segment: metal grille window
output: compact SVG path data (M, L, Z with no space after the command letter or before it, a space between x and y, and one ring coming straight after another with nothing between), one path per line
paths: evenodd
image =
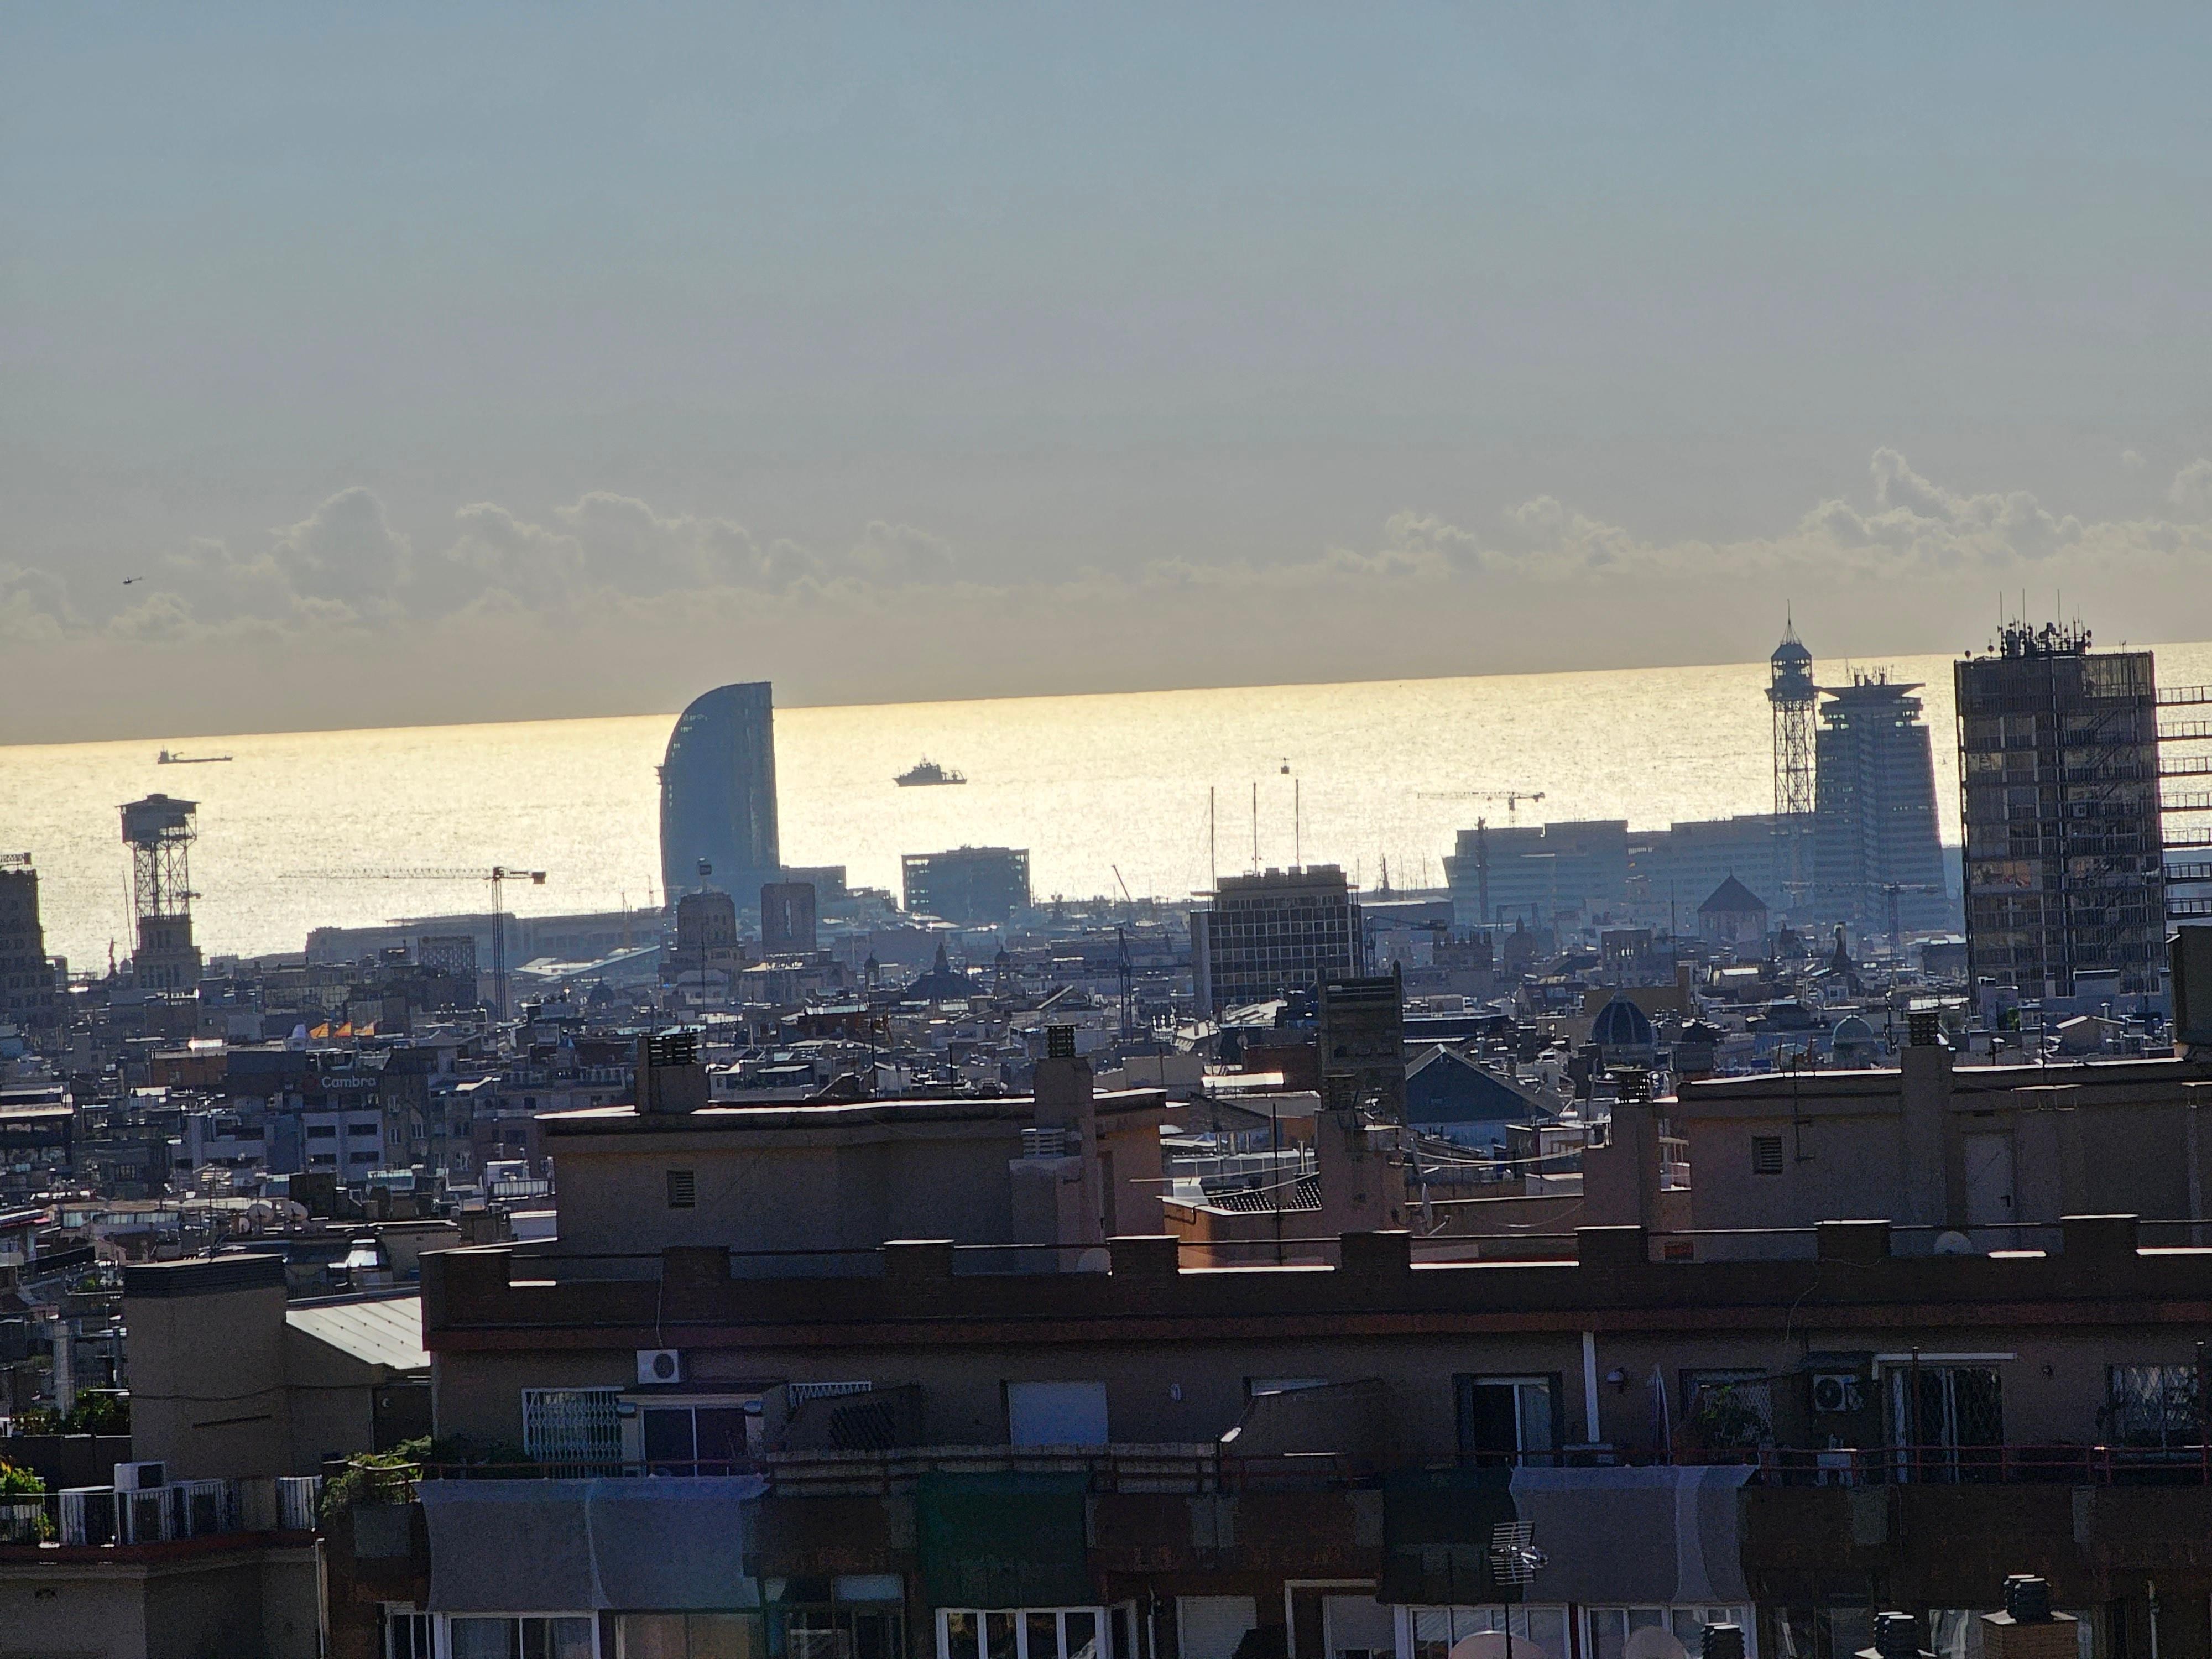
M613 1466L622 1462L622 1449L617 1404L620 1390L613 1389L526 1389L522 1394L525 1454L534 1462L552 1465Z
M671 1208L690 1208L696 1205L696 1174L690 1170L672 1170L667 1172L666 1180L667 1206Z
M1780 1175L1784 1169L1784 1142L1780 1136L1755 1135L1752 1137L1753 1170L1759 1175Z
M2102 1431L2112 1441L2124 1446L2160 1448L2195 1444L2199 1438L2199 1390L2196 1367L2187 1364L2112 1365L2108 1370L2108 1395Z
M1772 1382L1760 1372L1741 1370L1692 1370L1683 1372L1683 1427L1700 1445L1715 1449L1747 1449L1773 1443Z

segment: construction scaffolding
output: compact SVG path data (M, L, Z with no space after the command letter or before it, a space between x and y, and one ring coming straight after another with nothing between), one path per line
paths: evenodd
M1954 665L1960 751L1966 911L1970 975L2041 997L2071 997L2089 986L2124 993L2156 992L2164 957L2165 856L2154 664L2150 652L2093 653L2085 627L2009 623L1991 653Z

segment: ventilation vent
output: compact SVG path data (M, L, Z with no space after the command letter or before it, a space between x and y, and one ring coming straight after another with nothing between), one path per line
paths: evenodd
M1055 1158L1069 1155L1073 1150L1068 1133L1064 1127L1025 1127L1021 1132L1022 1155L1026 1158Z
M1784 1144L1781 1137L1759 1135L1752 1137L1753 1167L1755 1173L1762 1175L1781 1175L1784 1167Z
M671 1208L690 1208L696 1206L696 1176L694 1171L687 1170L674 1170L667 1172L666 1180L667 1205Z

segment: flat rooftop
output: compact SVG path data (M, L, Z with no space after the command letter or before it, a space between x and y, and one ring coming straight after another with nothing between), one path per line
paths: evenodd
M856 1128L904 1123L976 1123L1029 1121L1036 1115L1034 1096L929 1097L810 1103L773 1102L753 1105L718 1102L686 1112L640 1113L632 1103L551 1111L535 1115L548 1134L564 1136L606 1133L741 1133ZM1105 1116L1164 1109L1165 1092L1158 1088L1099 1091L1092 1097L1093 1109Z

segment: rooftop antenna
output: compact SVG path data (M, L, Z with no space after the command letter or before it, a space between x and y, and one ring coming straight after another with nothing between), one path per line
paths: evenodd
M1547 1557L1533 1545L1533 1527L1529 1522L1499 1522L1493 1526L1489 1553L1492 1580L1498 1585L1525 1589L1547 1562ZM1512 1659L1513 1642L1510 1623L1511 1606L1503 1608L1506 1659Z
M1260 869L1260 858L1257 830L1257 783L1255 779L1251 787L1252 870L1256 874Z
M1218 888L1218 854L1216 830L1216 788L1209 785L1208 805L1209 876L1212 887Z
M1294 863L1303 868L1302 838L1302 779L1294 778Z

